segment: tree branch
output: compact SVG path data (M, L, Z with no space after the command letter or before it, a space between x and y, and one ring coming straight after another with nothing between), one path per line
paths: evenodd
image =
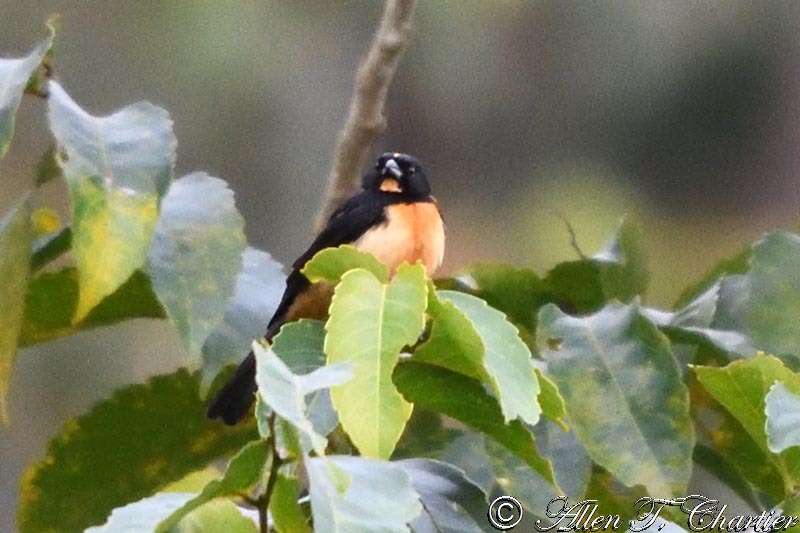
M357 186L360 171L364 164L374 141L386 129L386 120L383 113L389 87L393 79L401 56L409 41L411 22L416 0L387 0L381 22L366 57L359 67L355 81L354 92L345 125L339 136L331 171L329 175L327 189L316 225L318 230L323 227L334 210L354 192Z

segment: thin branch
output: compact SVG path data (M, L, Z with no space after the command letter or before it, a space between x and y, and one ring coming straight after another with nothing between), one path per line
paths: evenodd
M387 95L401 56L408 44L416 0L387 0L380 25L375 35L368 53L358 70L355 81L354 92L345 125L339 136L331 171L329 175L327 189L317 222L317 230L321 229L335 209L356 190L360 173L375 140L386 128L384 108Z
M572 247L576 252L580 259L585 260L587 257L578 245L576 233L571 223L564 213L560 211L555 211L556 216L557 216L562 220L565 225L570 237L570 243Z
M268 510L270 502L278 476L279 470L283 462L278 453L275 430L275 414L274 412L269 415L268 421L268 425L270 432L269 441L272 453L272 459L268 478L264 494L257 500L257 506L259 514L259 523L260 533L267 533L269 528L268 523Z

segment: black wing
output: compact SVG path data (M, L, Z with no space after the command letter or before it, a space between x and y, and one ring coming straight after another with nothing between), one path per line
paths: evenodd
M275 335L285 319L285 315L297 296L305 290L310 284L308 280L300 271L315 254L325 248L338 246L351 243L355 241L371 228L385 222L385 207L389 201L386 195L375 191L364 191L351 198L331 215L326 226L319 234L309 247L292 265L293 269L286 281L286 288L279 305L269 323L266 335L268 339Z

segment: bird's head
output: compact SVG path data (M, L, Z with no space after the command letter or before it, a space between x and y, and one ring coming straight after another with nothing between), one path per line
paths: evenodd
M414 198L428 196L431 192L424 170L418 160L412 156L405 154L388 152L381 155L372 169L364 176L362 185L364 189L379 190L385 192L399 194Z

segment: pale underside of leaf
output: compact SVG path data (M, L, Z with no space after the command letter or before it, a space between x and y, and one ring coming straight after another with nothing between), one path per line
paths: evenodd
M222 322L242 266L242 255L246 247L243 219L236 208L232 192L224 181L201 173L193 173L175 181L162 201L161 213L149 252L148 267L154 290L193 358L199 358L204 343L208 337Z

